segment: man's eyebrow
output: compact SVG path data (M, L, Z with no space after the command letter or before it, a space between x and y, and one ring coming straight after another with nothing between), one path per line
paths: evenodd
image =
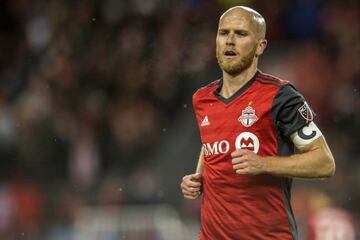
M245 32L249 32L249 30L243 29L234 29L234 32L243 32L241 33Z
M234 32L237 33L249 33L249 31L245 29L234 29ZM227 32L231 30L228 28L219 28L218 31L221 32L219 31L223 32Z

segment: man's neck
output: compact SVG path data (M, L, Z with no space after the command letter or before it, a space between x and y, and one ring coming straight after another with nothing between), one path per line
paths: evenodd
M223 72L223 84L220 93L224 98L228 98L230 97L248 82L255 74L257 70L257 66L253 64L253 65L239 74L234 76L227 74L229 73Z

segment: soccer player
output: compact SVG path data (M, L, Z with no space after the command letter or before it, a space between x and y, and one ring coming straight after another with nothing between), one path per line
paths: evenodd
M264 18L257 12L247 7L237 6L228 10L220 17L216 41L216 56L223 74L222 78L198 90L193 96L193 105L201 136L202 146L197 166L196 173L184 176L181 185L184 198L194 199L203 193L201 212L201 228L199 236L201 240L297 239L297 229L290 203L290 194L292 178L327 178L333 175L335 171L334 159L322 134L314 122L314 114L301 94L289 82L261 72L257 67L259 58L268 44L265 38L266 27Z

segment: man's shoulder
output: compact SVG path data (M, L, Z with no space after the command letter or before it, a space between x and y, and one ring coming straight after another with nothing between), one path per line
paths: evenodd
M274 86L280 88L281 88L287 85L291 84L289 81L273 75L259 71L259 72L256 77L256 81L260 83L260 84Z
M256 81L257 81L262 84L268 86L273 86L277 89L276 91L276 95L277 97L282 96L287 96L302 95L291 81L280 78L266 73L260 72L259 73L256 79Z
M200 88L193 94L193 97L200 97L208 95L208 94L213 92L218 88L221 81L221 79L218 79L208 84L207 85Z

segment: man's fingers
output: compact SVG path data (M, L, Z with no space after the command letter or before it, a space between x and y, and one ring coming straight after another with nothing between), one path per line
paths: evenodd
M247 175L251 173L247 170L249 169L244 168L242 169L240 169L236 170L236 174L241 175Z
M232 161L231 159L233 165L241 163L242 159L238 157L234 158L232 158Z
M249 154L253 153L252 151L245 149L238 149L234 151L231 154L231 156L232 158L244 156Z
M200 191L194 192L190 192L192 193L183 190L183 194L185 198L192 199L194 199L198 197L201 193Z
M193 187L184 185L184 186L181 187L182 189L188 192L195 192L200 191L200 186L198 187Z
M190 187L189 190L191 192L199 192L200 191L200 187L194 187L196 188Z
M249 150L238 149L236 150L231 153L231 157L234 158L235 157L239 157L245 154L247 154L245 153Z
M199 172L198 174L194 174L185 176L183 177L182 182L188 183L190 182L198 184L202 184L200 183L201 181L202 176Z
M201 186L201 182L193 181L187 181L189 182L185 182L185 186L186 185L190 187L200 187Z
M186 189L182 189L183 194L186 195L191 195L195 196L199 194L200 190L194 191L190 191Z
M234 164L233 167L234 170L245 169L249 167L248 163L244 162L246 163Z
M246 155L243 155L239 157L232 158L232 160L231 160L233 165L236 164L242 163L247 161L248 159Z
M184 177L181 185L183 188L183 186L194 187L194 188L202 186L201 185L201 181L198 180L201 180L201 174L195 174L193 175L188 175Z
M201 173L196 173L192 175L191 174L191 179L194 180L198 181L201 180L202 176Z
M181 186L182 192L185 198L189 199L193 199L197 198L200 194L201 185L202 185L201 181L202 175L199 173L195 173L197 174L193 174L185 176L184 176L182 180L183 180L180 186Z
M182 182L181 184L181 188L199 188L201 187L201 183L199 182L188 181L186 182Z
M200 194L200 188L191 188L191 187L189 188L185 186L185 187L182 188L182 192L185 198L192 199L193 199L197 198Z

